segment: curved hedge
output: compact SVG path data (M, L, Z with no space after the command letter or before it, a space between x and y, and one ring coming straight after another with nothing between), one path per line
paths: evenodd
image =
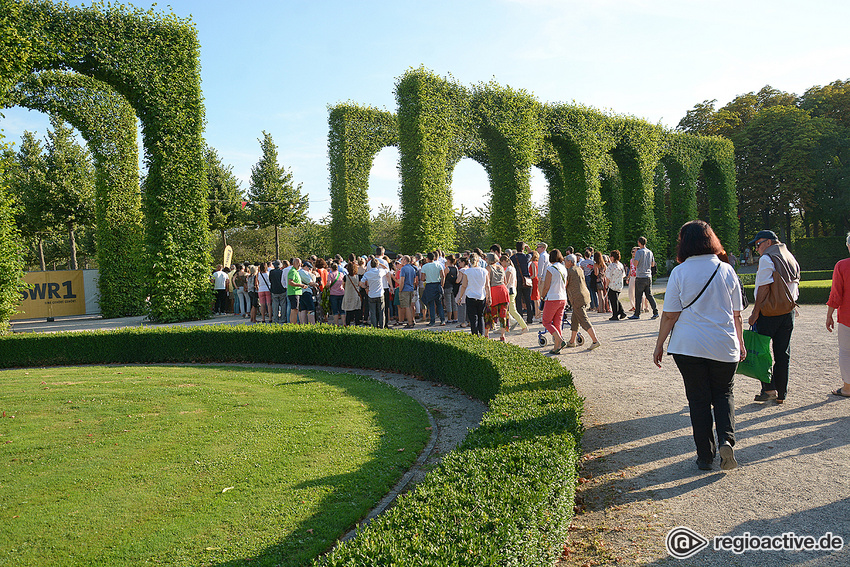
M40 0L0 0L0 45L8 48L0 67L0 104L9 101L9 88L34 73L51 70L70 70L107 84L126 100L141 121L148 172L145 184L145 248L132 267L140 271L150 297L147 314L154 321L172 321L208 317L211 294L208 282L207 186L203 155L203 109L200 86L199 47L196 30L188 20L115 4L96 4L90 7L77 7Z
M465 334L352 329L329 326L208 326L189 328L132 329L100 332L14 335L0 339L0 364L4 367L109 363L248 362L311 365L342 361L350 366L400 372L459 387L469 395L490 403L479 427L411 492L399 498L396 505L361 531L358 536L317 561L321 565L550 565L560 554L572 515L581 430L582 399L576 394L570 373L554 360L524 349Z
M143 235L138 170L138 152L135 114L129 104L108 85L84 75L59 71L45 71L30 76L15 87L10 93L11 100L6 104L21 106L59 116L79 130L87 142L96 166L96 188L97 252L99 271L98 281L101 313L105 317L140 315L144 311L145 284L136 264L140 256Z

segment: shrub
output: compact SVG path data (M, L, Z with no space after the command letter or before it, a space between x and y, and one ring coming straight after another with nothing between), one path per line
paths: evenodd
M189 328L134 329L82 333L14 335L0 339L0 364L5 367L107 363L241 362L311 364L343 361L349 366L403 372L461 388L465 393L491 404L479 427L413 491L401 498L391 510L360 531L359 536L316 561L322 565L482 565L551 565L560 553L572 513L581 427L582 401L574 389L571 374L556 361L524 349L465 334L352 329L329 326L209 326Z
M799 296L797 302L799 304L825 304L828 300L831 288L831 280L824 280L806 281L804 278L799 285ZM754 285L745 285L744 288L750 302L753 302Z
M792 248L794 254L803 269L808 270L831 270L837 261L847 257L846 241L844 236L829 237L803 238L794 241Z

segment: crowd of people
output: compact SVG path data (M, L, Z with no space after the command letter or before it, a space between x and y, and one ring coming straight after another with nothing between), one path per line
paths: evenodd
M641 314L652 312L651 320L660 316L650 289L657 265L644 237L639 238L626 268L617 249L606 255L589 247L577 255L572 248L550 250L543 241L532 250L524 241L505 251L495 243L487 253L479 249L448 255L439 250L423 254L387 256L381 247L371 256L300 259L219 268L211 277L216 292L215 311L249 317L251 322L351 325L426 327L455 325L487 338L497 329L502 342L512 326L524 334L533 322L540 322L553 338L553 354L577 345L577 334L581 327L591 339L590 351L601 345L587 312L611 314L609 320L640 319ZM738 467L733 448L735 444L734 377L739 362L746 358L742 311L748 304L738 275L715 233L705 221L686 222L679 231L676 268L670 272L653 361L660 366L666 349L682 375L689 406L699 469L711 470L718 454L724 471ZM759 255L752 311L748 319L749 331L771 338L773 361L771 371L755 401L784 404L788 391L790 350L801 271L796 259L773 231L759 231L747 247ZM838 397L850 396L850 257L835 264L826 323L827 331L837 330L842 386L831 393ZM631 316L619 300L624 289L628 289ZM565 340L561 330L570 311L570 338ZM850 233L845 242L850 253Z
M439 249L423 254L389 256L379 246L374 255L325 258L312 256L302 262L301 258L218 267L211 277L215 292L214 313L239 315L253 323L274 323L311 324L323 321L332 325L415 328L417 324L430 327L451 325L488 338L495 331L502 342L511 327L524 334L532 323L540 322L555 339L554 353L575 345L575 334L580 326L593 338L591 349L600 346L586 312L611 313L610 319L617 322L627 317L619 296L628 284L634 319L651 307L658 314L648 286L636 284L649 277L654 261L642 237L633 251L628 269L621 264L619 250L604 254L589 247L577 256L571 248L548 251L548 245L542 241L533 249L524 242L516 242L516 249L503 249L495 243L488 252L477 249L449 255ZM573 312L572 340L562 342L560 328L564 312ZM635 308L635 294L645 293L642 307Z

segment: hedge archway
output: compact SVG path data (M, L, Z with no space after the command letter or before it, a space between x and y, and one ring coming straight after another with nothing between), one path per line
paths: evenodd
M734 244L736 236L729 228L737 223L732 142L718 137L701 137L677 133L632 117L612 116L580 105L542 104L527 92L487 82L469 89L420 67L406 72L396 83L397 123L402 183L402 225L408 251L452 246L450 174L460 157L470 157L484 164L491 182L491 231L496 241L509 246L516 240L529 240L535 231L529 183L530 168L535 165L543 171L549 184L549 204L553 246L630 248L638 236L647 236L651 246L660 252L668 250L670 218L660 218L663 207L656 200L655 174L662 159L678 164L675 202L689 203L695 194L700 169L706 170L713 211L709 219L726 247ZM352 216L352 209L332 206L333 225L341 230L334 252L349 252L336 246L366 225ZM363 126L345 129L345 148L349 152L369 154L373 145L365 116ZM337 183L338 193L366 201L367 185L348 188ZM339 159L331 142L332 186L336 177L333 164ZM342 135L332 122L330 140L338 139ZM330 108L332 116L350 105ZM390 121L394 115L387 112L383 118Z
M96 191L97 251L99 274L100 308L104 317L137 315L144 310L144 283L135 265L140 255L143 235L138 172L138 157L135 114L125 99L104 83L83 75L61 71L45 71L28 77L14 88L7 103L57 115L77 128L87 141L96 166Z
M11 62L4 61L0 69L0 103L6 104L10 97L9 89L33 73L54 70L69 70L107 84L126 100L141 122L148 171L143 199L145 238L142 254L130 267L140 271L149 297L148 316L154 321L173 321L208 317L211 294L208 283L207 187L202 150L203 109L200 87L199 45L196 31L191 23L172 14L163 15L117 5L95 5L91 7L74 7L37 0L3 0L3 10L8 16L0 20L0 43L9 48Z

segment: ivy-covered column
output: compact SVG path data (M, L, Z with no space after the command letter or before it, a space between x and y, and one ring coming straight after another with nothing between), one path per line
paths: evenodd
M479 133L488 154L491 193L490 214L490 232L494 240L506 247L511 247L516 240L530 241L536 232L536 220L531 199L530 171L542 141L543 130L540 119L541 105L527 92L489 83L476 88L472 100Z
M210 258L207 250L208 232L206 175L203 159L203 109L200 87L199 47L195 28L189 21L170 14L163 15L119 5L76 7L32 0L20 3L21 13L15 27L18 33L31 39L33 47L29 54L30 72L54 69L70 69L108 84L127 100L141 121L148 172L143 203L145 214L145 247L133 268L141 272L148 297L148 316L152 321L165 322L209 317L212 292L209 284Z
M738 202L735 181L734 147L731 141L718 137L711 137L701 139L704 159L702 166L707 184L707 188L710 205L710 223L727 251L734 254L739 248L739 222L737 210Z
M604 117L592 111L578 107L562 105L547 105L544 110L546 135L558 156L562 170L563 186L550 186L550 207L553 247L573 246L580 249L587 245L598 246L606 241L609 225L602 208L599 177L603 153L601 140L605 137Z
M46 71L30 76L12 91L13 104L58 115L78 129L87 141L96 166L96 189L97 253L99 268L99 290L101 314L105 317L138 315L143 312L146 287L137 263L141 256L143 234L138 172L138 157L135 114L125 99L104 83L82 75L58 71Z
M378 109L350 104L342 104L330 108L328 147L330 164L331 228L330 235L332 252L344 255L351 252L359 254L370 253L370 214L368 192L368 182L375 155L386 146L398 146L398 129L396 115Z
M461 133L458 114L468 108L469 93L462 87L452 84L420 67L407 72L399 81L396 87L398 110L400 166L402 180L401 197L402 210L401 239L406 250L431 250L441 247L450 248L454 241L454 230L449 170L457 160L456 139Z

